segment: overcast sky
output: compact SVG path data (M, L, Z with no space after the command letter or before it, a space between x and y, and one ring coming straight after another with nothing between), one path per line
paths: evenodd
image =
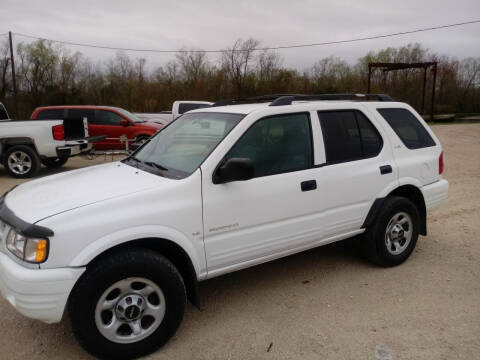
M0 0L0 34L10 31L48 38L117 47L146 48L175 50L183 47L201 49L222 49L233 44L237 38L256 38L264 45L274 46L340 40L391 33L466 21L480 19L480 0L343 0L328 1L238 0L234 1L208 0L126 0L45 0L41 1L9 0ZM340 57L351 63L368 51L417 42L435 52L457 57L480 56L480 23L460 27L363 42L279 51L286 66L304 69L320 58L331 55ZM161 65L171 59L174 55L162 54L128 53L133 57L144 57L151 66ZM69 46L74 51L79 51L94 59L106 59L114 55L115 51L99 50ZM15 42L28 40L16 37Z

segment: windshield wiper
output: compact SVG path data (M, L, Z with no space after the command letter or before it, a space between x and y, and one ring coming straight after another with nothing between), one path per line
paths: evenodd
M165 167L152 161L143 161L143 163L150 166L164 171L168 171L168 168Z
M138 163L141 163L141 161L135 157L134 156L130 156L125 159L121 161L126 163L127 161L130 162L133 160L135 164L133 165L138 168Z

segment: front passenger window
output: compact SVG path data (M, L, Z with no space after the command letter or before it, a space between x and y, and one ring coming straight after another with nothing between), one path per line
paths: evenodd
M234 158L248 158L252 161L255 170L254 177L259 177L300 170L309 168L313 165L312 140L310 125L310 119L308 114L303 113L301 114L289 114L273 116L259 120L246 131L246 132L234 146L227 155L225 159Z
M111 111L103 110L97 110L96 119L96 124L107 125L120 125L120 123L123 118L119 115Z

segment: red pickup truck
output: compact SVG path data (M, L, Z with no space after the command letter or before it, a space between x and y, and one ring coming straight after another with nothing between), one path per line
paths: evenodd
M120 141L120 137L124 135L132 142L141 142L149 138L164 126L160 124L139 119L138 117L123 109L115 107L83 105L81 106L53 106L39 107L35 109L31 116L31 120L45 120L56 119L60 120L72 118L88 118L88 128L90 136L107 135L105 139L94 144L94 149L125 149L125 144Z

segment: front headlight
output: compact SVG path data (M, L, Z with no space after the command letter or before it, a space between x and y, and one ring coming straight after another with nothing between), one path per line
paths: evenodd
M48 254L48 239L42 239L28 238L18 233L12 228L8 233L6 240L6 246L9 251L16 256L22 260L32 263L40 263L44 262L47 258Z

